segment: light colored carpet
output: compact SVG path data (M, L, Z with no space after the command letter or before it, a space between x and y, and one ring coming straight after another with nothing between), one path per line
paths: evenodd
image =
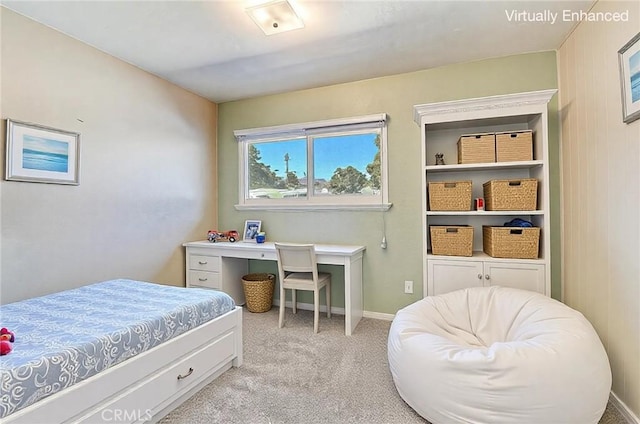
M233 423L279 424L326 423L338 424L345 423L426 424L425 420L415 413L398 395L388 368L386 343L390 322L364 318L351 337L344 336L344 316L334 314L330 320L321 314L319 334L313 334L313 316L311 311L300 311L294 316L288 308L284 329L278 329L278 314L275 306L271 311L264 313L251 313L244 309L244 365L240 368L232 368L162 420L160 424ZM624 419L610 403L599 424L625 424Z

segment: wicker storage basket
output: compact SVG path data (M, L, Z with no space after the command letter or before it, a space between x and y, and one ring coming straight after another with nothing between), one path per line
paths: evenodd
M499 227L483 226L483 250L488 256L499 258L538 259L540 232L540 228L536 227L522 228L524 227Z
M470 181L456 181L434 182L429 182L428 187L429 207L431 211L471 211L472 182Z
M492 180L483 184L483 188L485 203L485 210L490 211L518 211L522 210L529 211L536 210L537 206L537 192L538 180L530 178L528 179L504 180Z
M523 131L496 133L496 162L522 161L528 161L533 160L533 134L531 129Z
M429 226L430 232L432 254L437 255L462 256L472 256L473 239L474 229L472 226Z
M275 284L275 275L264 273L245 274L242 278L243 288L245 296L247 309L251 312L266 312L271 310Z
M480 163L495 162L495 133L486 133L484 134L476 134L462 135L458 141L458 163L461 164Z

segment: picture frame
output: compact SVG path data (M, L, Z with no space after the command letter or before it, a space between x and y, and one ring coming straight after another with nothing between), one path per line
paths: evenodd
M245 223L243 233L243 242L256 242L256 238L257 234L261 231L261 220L246 220Z
M6 119L6 144L5 177L6 181L15 181L75 185L79 185L80 145L80 134L31 123L8 119Z
M627 43L618 51L622 94L623 122L628 124L640 118L640 31Z

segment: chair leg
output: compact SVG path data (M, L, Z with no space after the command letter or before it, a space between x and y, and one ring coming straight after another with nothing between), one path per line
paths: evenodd
M294 314L298 313L297 312L297 304L296 293L296 289L291 289L292 291L292 309Z
M286 297L285 296L285 290L281 285L280 291L280 295L279 316L279 328L282 328L283 326L285 310Z
M319 308L320 310L319 298L320 296L319 289L315 289L317 290L314 290L314 332L317 333L319 332Z
M331 319L331 298L330 281L326 284L325 289L326 301L327 313L327 317Z

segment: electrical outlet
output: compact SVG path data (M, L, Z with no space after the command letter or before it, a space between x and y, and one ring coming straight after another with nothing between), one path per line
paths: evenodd
M405 281L404 284L404 292L408 294L412 294L413 292L413 281Z

